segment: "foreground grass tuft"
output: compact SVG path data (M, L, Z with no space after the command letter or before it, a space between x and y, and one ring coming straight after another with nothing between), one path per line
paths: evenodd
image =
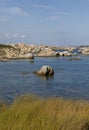
M13 104L8 107L8 106L3 103L0 103L4 105L0 105L0 130L89 130L89 103L86 101L79 101L65 100L61 98L54 98L44 99L33 96L21 96L14 101Z

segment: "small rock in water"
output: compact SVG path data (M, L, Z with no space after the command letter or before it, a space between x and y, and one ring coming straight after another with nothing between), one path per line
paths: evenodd
M42 66L40 70L33 73L35 73L35 74L48 76L49 75L54 75L54 71L52 67L48 66Z

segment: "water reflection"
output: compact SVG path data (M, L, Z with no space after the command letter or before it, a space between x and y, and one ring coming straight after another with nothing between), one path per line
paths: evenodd
M34 63L34 59L32 59L31 58L30 63Z
M23 75L28 75L30 73L27 71L23 71L25 72L21 72L21 75L25 76Z
M39 75L38 75L41 79L46 80L53 80L54 79L54 75L47 76Z

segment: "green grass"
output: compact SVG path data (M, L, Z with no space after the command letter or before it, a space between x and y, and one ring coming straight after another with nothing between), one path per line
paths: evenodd
M33 96L25 95L27 96L22 96L16 99L15 100L10 106L8 106L3 103L0 103L4 105L0 105L0 130L89 130L89 103L86 101L77 101L67 100L60 98L53 98L45 99Z

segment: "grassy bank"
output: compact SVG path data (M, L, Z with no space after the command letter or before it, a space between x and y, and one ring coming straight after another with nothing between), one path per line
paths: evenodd
M79 101L65 100L61 98L51 98L46 100L46 99L39 98L32 96L22 96L15 100L12 105L8 106L1 102L0 109L0 130L89 130L89 103L85 101Z

